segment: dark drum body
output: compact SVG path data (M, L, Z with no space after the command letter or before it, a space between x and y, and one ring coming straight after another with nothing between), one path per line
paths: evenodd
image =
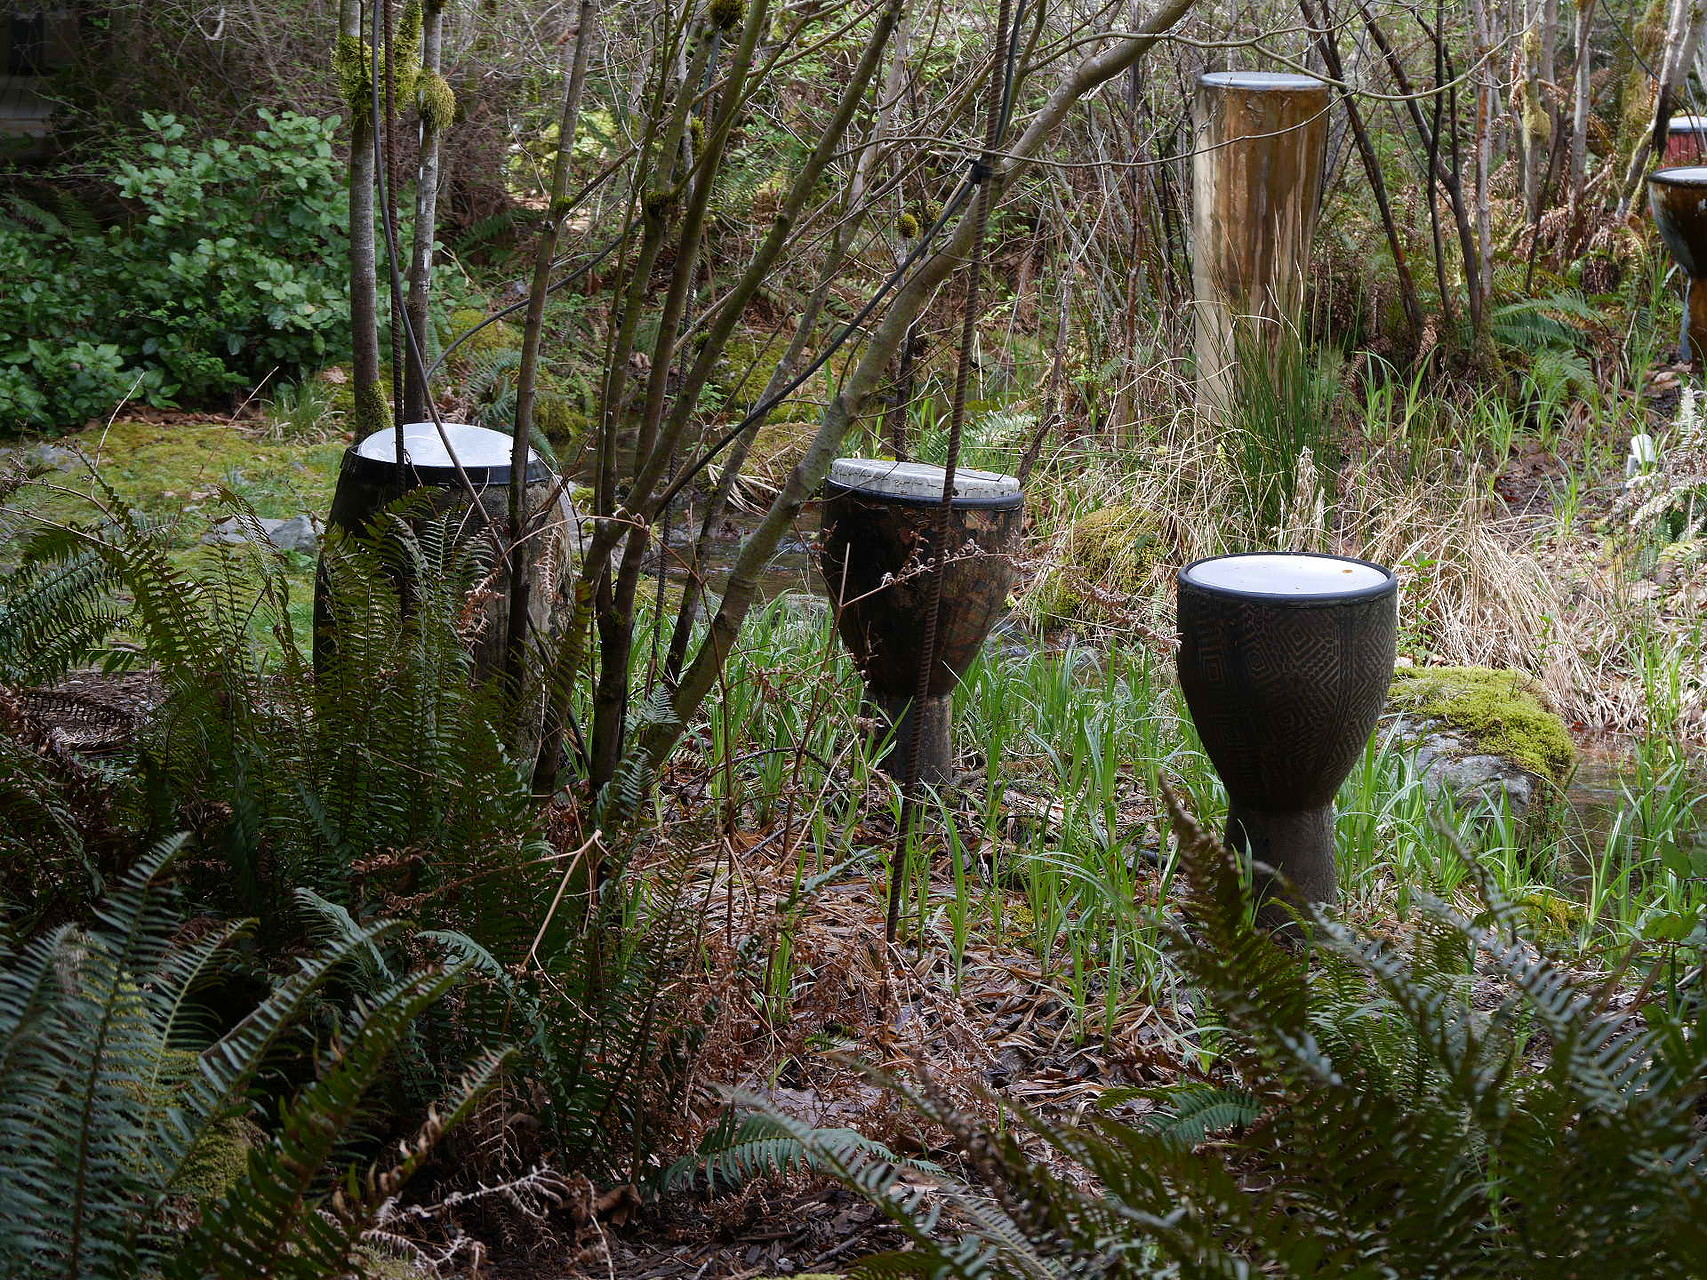
M1658 169L1648 177L1650 204L1657 230L1676 262L1690 278L1684 320L1685 359L1701 362L1707 355L1707 165L1696 164Z
M871 702L895 740L883 766L895 776L907 777L915 698L929 621L932 573L925 567L943 556L941 606L930 658L929 695L921 715L917 781L939 784L953 779L950 697L1004 608L1014 574L1008 554L1023 517L1023 496L1017 479L988 472L958 470L946 545L939 545L944 469L924 464L842 458L833 466L825 489L819 562L842 641L859 668Z
M1332 801L1366 744L1386 701L1396 653L1397 583L1390 570L1361 560L1313 554L1259 554L1213 557L1187 566L1178 576L1179 672L1181 687L1204 747L1225 785L1229 801L1228 842L1236 851L1285 875L1297 903L1336 902ZM1286 911L1271 904L1263 914L1266 924L1285 919ZM1258 899L1272 895L1272 886L1258 876Z
M374 433L345 452L327 523L330 530L361 534L380 511L406 493L422 492L433 515L462 512L461 534L484 539L488 521L504 538L508 521L511 437L498 431L462 424L417 423L404 426L405 468L396 462L396 433L392 429ZM557 475L530 450L526 481L533 528L526 565L530 640L535 643L547 636L569 566L574 524ZM508 572L501 566L485 594L488 602L472 643L475 671L480 678L501 672L509 633ZM316 669L322 669L336 648L336 623L327 603L324 570L317 577L314 647ZM412 593L409 583L398 583L406 604ZM470 499L470 485L479 503L479 513ZM539 510L551 500L549 512Z

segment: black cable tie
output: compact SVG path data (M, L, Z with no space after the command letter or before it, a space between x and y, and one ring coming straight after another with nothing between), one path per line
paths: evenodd
M981 159L974 158L969 161L970 166L968 180L974 184L981 184L993 175L993 170L991 166L985 164Z

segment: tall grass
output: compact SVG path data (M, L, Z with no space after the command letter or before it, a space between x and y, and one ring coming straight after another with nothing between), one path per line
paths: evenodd
M964 787L942 791L905 859L907 939L948 956L957 974L985 947L1021 952L1073 1013L1082 1035L1113 1026L1133 1005L1163 1001L1176 981L1160 960L1159 928L1172 909L1173 843L1157 799L1164 777L1182 789L1211 825L1223 820L1226 796L1186 717L1166 659L1140 647L1079 648L1012 654L990 645L956 693L957 740L969 768ZM1449 899L1469 891L1466 852L1489 870L1512 899L1528 905L1541 933L1569 951L1606 953L1681 937L1707 902L1707 853L1695 844L1705 797L1690 761L1668 738L1648 738L1630 757L1615 810L1600 824L1585 823L1557 797L1541 797L1539 812L1521 820L1499 802L1464 803L1427 788L1406 748L1384 728L1373 737L1338 799L1339 871L1346 908L1369 919L1404 919L1419 888ZM817 887L852 874L879 883L891 853L898 792L857 727L858 682L824 615L781 601L768 607L731 664L726 697L706 726L710 754L703 767L712 793L741 827L789 851L793 881L765 977L774 1017L787 1018L794 929Z

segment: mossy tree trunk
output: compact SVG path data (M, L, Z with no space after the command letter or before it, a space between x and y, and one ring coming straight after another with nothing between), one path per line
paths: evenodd
M419 158L417 168L412 252L409 269L407 315L415 339L406 352L404 420L425 421L429 392L425 379L425 364L432 357L431 292L443 139L455 116L455 96L442 74L443 0L429 0L423 7L422 66L416 92L419 132Z
M341 0L339 14L340 30L336 58L340 88L351 122L349 169L350 295L352 350L353 411L350 426L357 441L388 425L390 416L380 382L380 357L377 284L375 123L372 110L371 49L363 34L365 17L361 0Z

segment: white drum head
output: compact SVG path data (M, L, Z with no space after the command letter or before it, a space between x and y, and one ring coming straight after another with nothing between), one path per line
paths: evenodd
M1707 185L1707 165L1695 165L1691 166L1676 166L1659 169L1650 175L1650 181L1665 184L1688 186L1696 186Z
M501 432L464 423L443 423L444 438L432 422L407 423L403 428L405 450L410 465L424 468L450 468L459 463L465 469L489 469L510 466L512 437ZM388 429L370 434L357 446L356 453L366 459L388 463L396 463L396 431ZM528 462L537 461L537 455L529 449ZM447 438L452 451L444 446Z
M1291 553L1256 553L1218 557L1196 562L1185 569L1181 576L1194 585L1240 594L1292 598L1330 598L1376 590L1392 582L1392 575L1379 567L1349 558Z
M1205 73L1200 79L1200 83L1216 87L1262 91L1273 90L1294 90L1317 89L1325 87L1325 82L1310 76L1294 73L1243 71Z
M875 459L843 458L833 462L827 478L830 484L862 493L914 502L941 502L946 469L932 464ZM1013 476L967 468L956 468L953 499L955 503L1004 504L1018 500L1022 492L1020 482Z

